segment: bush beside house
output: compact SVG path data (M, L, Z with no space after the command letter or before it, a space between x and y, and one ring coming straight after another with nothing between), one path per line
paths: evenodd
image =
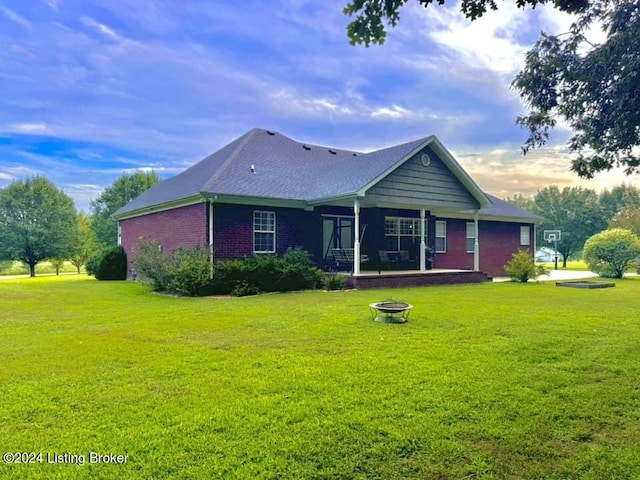
M164 291L181 295L196 296L219 294L230 294L236 296L252 295L263 292L287 291L313 289L323 284L326 275L312 263L310 254L306 250L299 248L291 248L281 257L271 254L258 255L240 260L226 260L214 262L212 269L207 251L202 246L189 249L179 249L166 256L162 253L158 243L153 240L140 240L134 256L133 263L140 280L155 291Z
M622 278L625 272L630 269L639 265L640 255L640 238L629 230L618 228L614 228L599 233L589 238L585 244L583 255L584 259L590 270L603 277Z

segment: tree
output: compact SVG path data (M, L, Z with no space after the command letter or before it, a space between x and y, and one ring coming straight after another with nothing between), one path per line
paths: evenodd
M626 210L629 206L638 205L640 204L640 190L631 185L622 184L613 188L612 190L605 189L600 195L600 202L605 218L610 222L618 216L622 211Z
M614 166L623 167L628 175L640 171L640 62L640 7L637 0L514 0L520 8L548 3L564 11L578 15L568 32L557 35L543 33L526 56L525 66L512 82L512 88L518 92L530 111L516 119L516 123L529 131L523 147L523 153L545 144L558 121L563 120L575 132L569 142L569 149L577 155L570 168L582 178L591 178L598 172L610 170ZM399 20L399 9L409 0L352 0L343 11L348 15L357 17L346 27L352 44L383 43L386 35L384 21L394 28ZM488 11L498 9L496 0L462 0L461 12L473 21ZM603 25L607 39L603 44L591 45L586 39L586 33L591 26ZM434 0L417 0L426 8ZM446 0L435 0L441 6Z
M513 205L528 211L533 211L535 207L535 202L533 197L526 197L521 194L517 194L513 197L508 197L503 200Z
M367 47L371 44L383 44L386 37L385 23L392 27L396 27L400 19L399 10L410 0L352 0L343 10L345 14L351 17L355 15L355 19L347 26L347 31L351 44L363 44ZM514 0L517 6L524 9L528 5L535 9L535 5L548 3L563 11L570 13L576 13L584 11L589 4L589 0ZM460 10L464 16L471 20L482 17L488 10L497 10L498 8L496 0L462 0ZM433 0L417 0L425 8L435 2ZM435 0L438 5L444 5L446 0Z
M636 204L631 204L623 208L609 223L609 228L620 228L632 231L635 234L640 236L640 203L634 203Z
M624 229L614 228L599 233L589 238L585 244L584 251L584 258L590 269L601 276L608 277L621 278L628 269L636 264L640 255L640 238L632 232Z
M606 228L607 222L603 216L598 197L595 191L578 187L565 187L561 190L554 185L538 191L534 199L535 204L533 211L545 219L538 228L538 244L542 245L544 241L542 237L544 230L561 230L561 239L558 243L558 250L563 256L563 267L566 267L567 260L583 247L585 241L594 234Z
M34 278L36 264L45 258L65 258L69 256L71 248L71 241L77 230L77 214L72 199L41 175L14 182L0 192L0 259L19 260L29 265L30 275Z
M112 218L112 215L120 208L160 181L159 178L154 171L149 172L139 171L132 174L126 174L116 179L112 185L104 190L97 199L91 202L92 218L92 227L95 237L97 243L102 246L112 246L117 244L117 221Z
M78 226L75 238L72 241L72 253L70 259L71 263L77 268L77 273L79 274L82 266L85 265L92 254L96 249L94 234L91 225L91 218L83 212L78 213Z

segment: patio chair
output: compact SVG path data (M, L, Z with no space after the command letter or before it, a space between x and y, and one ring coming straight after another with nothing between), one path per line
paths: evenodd
M417 269L417 259L415 258L411 258L408 251L406 250L400 250L398 254L398 265L405 265L408 270L413 263Z
M396 258L391 258L388 251L384 250L380 250L378 251L379 263L379 275L381 272L383 263L386 264L387 270L391 270L391 264L393 263L397 265L397 263L398 263Z

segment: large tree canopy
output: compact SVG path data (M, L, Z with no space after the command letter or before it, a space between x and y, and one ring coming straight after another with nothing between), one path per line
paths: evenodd
M542 237L544 230L561 230L561 239L558 243L558 250L564 257L564 268L568 259L583 247L584 243L589 237L606 228L607 222L604 217L597 193L592 190L579 187L565 187L561 190L554 185L539 191L534 198L534 204L533 211L544 218L543 223L537 228L538 234L537 245L546 245Z
M115 212L130 201L135 198L155 184L159 182L159 178L155 172L149 172L139 171L137 172L123 175L114 181L112 185L104 190L97 199L91 202L92 216L92 225L97 243L103 246L117 245L117 222L111 217Z
M548 141L549 133L561 119L574 131L568 147L577 155L570 166L580 177L591 178L597 173L608 170L615 166L623 167L628 175L640 171L640 4L635 0L512 0L520 7L548 4L577 16L569 31L556 35L542 34L526 57L525 66L512 83L512 87L518 92L530 111L515 121L530 132L522 148L525 154L532 148L540 147ZM386 35L385 23L393 28L400 20L399 9L410 0L352 0L344 9L345 14L356 17L346 28L352 44L383 43ZM472 21L498 6L497 0L461 0L461 12ZM602 25L606 34L606 42L593 46L585 39L589 27ZM425 8L433 3L444 4L446 0L416 0Z
M8 187L0 190L0 259L13 260L20 260L29 265L31 277L35 276L35 265L42 260L48 258L66 258L71 252L71 244L77 230L77 213L71 198L45 178L38 176L14 182Z
M640 164L640 57L640 6L637 1L595 1L586 12L580 15L566 34L554 36L543 34L526 56L525 68L517 75L512 85L519 93L529 108L529 113L518 117L517 123L530 131L523 149L525 153L532 147L539 147L546 143L551 130L560 118L570 126L573 132L568 148L578 156L572 162L572 168L580 177L591 178L598 172L610 170L614 166L623 167L627 174L638 173ZM599 45L589 45L585 53L587 27L601 21L607 35L607 41Z

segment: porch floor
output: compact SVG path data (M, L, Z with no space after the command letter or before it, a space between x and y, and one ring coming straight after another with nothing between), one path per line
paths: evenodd
M348 272L340 272L338 273L347 277L345 287L350 288L364 289L399 287L457 284L481 283L493 280L489 276L481 271L446 269L434 269L423 272L416 270L406 270L384 271L378 273L378 271L363 271L358 275L352 275Z

